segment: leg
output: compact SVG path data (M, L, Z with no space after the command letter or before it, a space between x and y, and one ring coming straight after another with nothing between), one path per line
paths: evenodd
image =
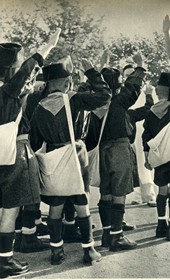
M63 238L64 242L70 243L71 242L81 242L81 236L75 223L75 208L69 197L66 200L64 207L64 212L63 229Z
M133 249L137 246L136 242L130 241L127 237L123 236L122 224L123 220L125 205L125 196L113 196L111 212L111 222L110 239L111 237L110 246L110 251L125 250Z
M112 195L101 195L100 201L99 201L98 205L99 209L99 213L102 226L103 232L102 236L101 245L103 247L109 247L110 243L110 237L111 219L111 211L112 199Z
M3 208L2 211L2 217L0 225L0 277L5 278L3 277L7 277L11 275L17 275L22 274L28 271L29 267L27 263L24 263L20 262L13 258L13 245L14 237L15 223L17 216L19 212L19 207L9 209Z
M168 184L168 199L169 213L168 225L167 232L167 240L170 241L170 184Z
M20 207L19 213L16 220L15 225L15 235L14 250L16 252L20 252L20 248L22 237L22 207Z
M156 237L160 238L161 237L166 237L167 231L167 224L166 211L166 207L168 191L168 185L163 186L159 187L159 191L157 197L157 208L158 220L158 224L156 230Z
M40 204L41 203L35 205L35 219L36 231L38 236L48 235L49 234L49 230L46 224L45 225L42 221L41 215Z
M55 197L55 205L57 206L50 206L49 215L47 222L50 233L50 237L51 257L51 264L54 265L58 265L62 263L65 257L64 252L63 244L62 231L62 214L64 206L65 198L63 197Z
M134 225L130 224L126 222L124 217L123 216L122 227L123 231L126 231L133 230L137 227Z
M72 197L73 202L78 216L78 222L81 234L82 240L82 247L84 251L84 255L83 259L84 263L93 264L93 262L97 262L101 260L101 256L100 253L97 252L94 247L94 243L92 231L92 223L91 223L89 207L87 197L84 193L83 195L77 195Z
M25 206L22 210L22 235L20 247L20 252L26 253L37 252L47 250L49 249L49 244L45 243L44 243L37 237L35 221L35 205L27 205L29 206Z
M19 207L17 207L15 208L7 209L3 208L2 211L2 216L0 226L0 232L14 232L15 228L15 222L17 217L19 213Z

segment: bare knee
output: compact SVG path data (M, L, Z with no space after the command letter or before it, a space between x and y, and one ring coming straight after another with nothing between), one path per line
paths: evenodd
M19 209L21 208L17 207L14 207L16 208L9 208L11 209L3 208L2 209L2 213L1 217L0 230L2 232L13 232L15 229L15 222L17 217L19 213Z

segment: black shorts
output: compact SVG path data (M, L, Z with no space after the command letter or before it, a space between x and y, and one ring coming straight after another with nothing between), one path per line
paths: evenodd
M43 202L50 206L58 206L64 204L66 200L67 199L69 198L70 200L74 205L83 206L88 204L88 202L86 194L80 194L82 195L65 196L47 196L41 195L41 198L42 202Z
M101 146L100 151L100 174L101 178L100 189L100 193L103 195L108 195L110 194L114 196L125 196L133 191L133 171L132 152L130 144L127 138L119 139L117 140L109 141Z
M167 163L155 168L154 181L155 184L160 187L163 186L168 185L166 184L170 183L170 162Z
M31 148L28 140L21 140L17 142L17 152L16 161L14 165L4 166L0 166L0 207L7 208L12 208L29 205L40 203L40 188L39 173L38 164L35 156Z

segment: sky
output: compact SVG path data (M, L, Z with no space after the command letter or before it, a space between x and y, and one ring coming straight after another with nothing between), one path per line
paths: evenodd
M79 4L85 7L85 11L92 14L96 19L104 15L103 26L107 28L104 35L107 41L111 37L118 37L122 33L129 37L133 37L136 35L153 39L153 31L162 32L162 25L163 19L167 13L170 15L170 0L78 0ZM15 13L17 9L31 14L35 7L35 2L40 2L43 0L0 0L0 12L4 7L10 10L12 8ZM57 5L55 4L55 0L46 0L46 3ZM75 2L75 0L69 0L69 2Z
M144 37L151 38L154 31L162 32L162 25L163 19L166 14L170 13L170 0L91 0L81 1L79 2L85 2L86 4L93 5L91 9L95 16L104 15L104 24L107 28L106 37L113 36L117 37L121 32L129 37L134 37L135 35L139 35Z

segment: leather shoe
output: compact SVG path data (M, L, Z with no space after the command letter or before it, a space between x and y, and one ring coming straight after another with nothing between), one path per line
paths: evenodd
M59 265L63 262L66 257L66 254L65 256L63 246L59 246L61 247L51 247L51 265Z
M124 221L122 223L122 227L123 231L135 230L136 228L136 226L134 225L129 224Z
M91 247L85 248L83 248L84 252L83 260L84 264L91 265L95 264L97 262L101 261L102 258L100 253L96 251L94 247L92 245Z
M29 267L28 263L24 262L20 262L17 260L13 258L13 256L9 257L0 257L0 278L5 278L9 276L11 276L20 275L25 273L29 271Z
M127 237L122 235L123 234L114 234L116 235L111 235L111 241L109 250L111 251L115 251L128 250L135 249L137 247L137 243L133 241L130 241Z
M156 201L154 200L149 200L147 203L148 206L151 207L156 207L157 205Z
M156 238L160 238L167 237L167 229L168 229L166 220L158 220L158 224L156 228Z

